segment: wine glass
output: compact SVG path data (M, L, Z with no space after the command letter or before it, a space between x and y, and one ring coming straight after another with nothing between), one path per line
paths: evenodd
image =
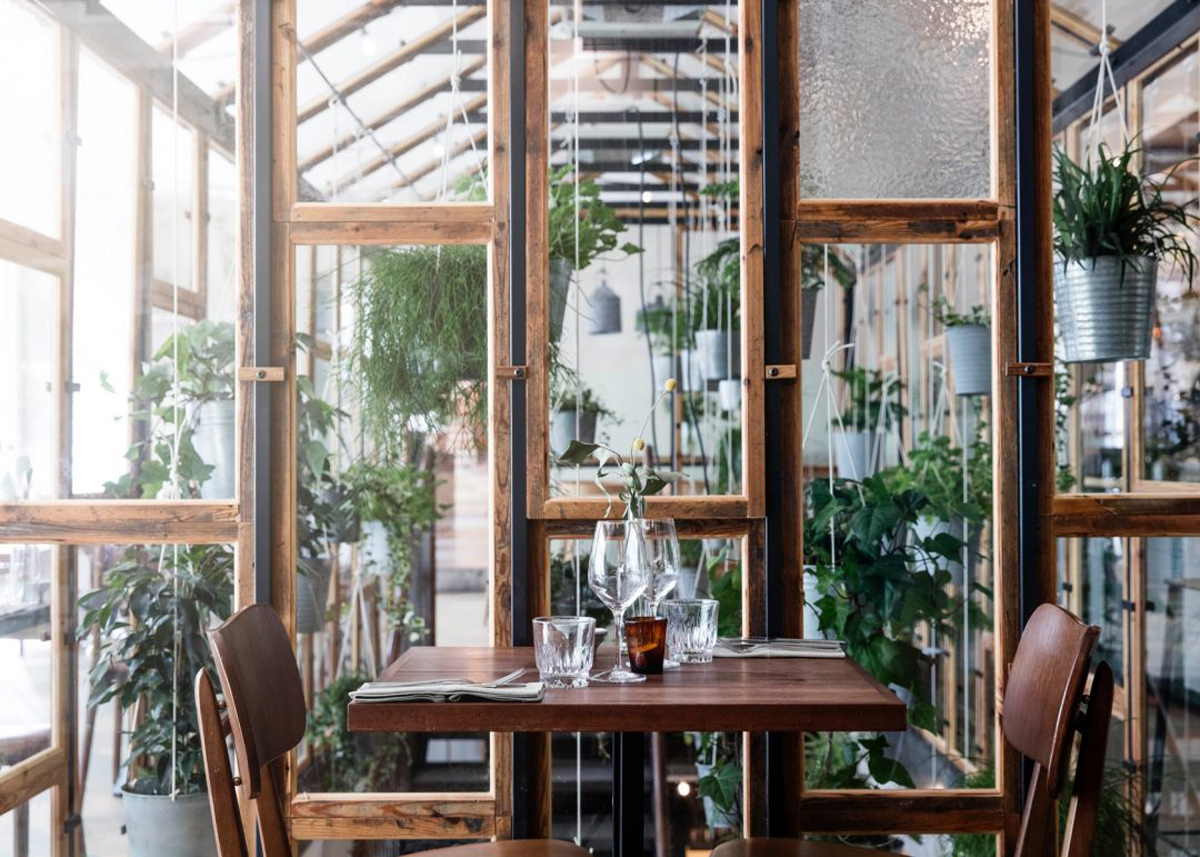
M680 551L674 520L670 518L646 519L638 521L643 538L645 561L648 571L647 587L643 596L648 606L648 615L657 617L660 604L676 587L680 572ZM664 668L674 668L679 664L669 658L663 663Z
M597 521L589 562L588 574L590 587L599 599L612 611L617 642L615 666L603 677L607 681L617 683L645 681L645 676L634 674L626 668L619 642L624 636L624 612L646 590L649 576L645 558L642 531L638 521Z

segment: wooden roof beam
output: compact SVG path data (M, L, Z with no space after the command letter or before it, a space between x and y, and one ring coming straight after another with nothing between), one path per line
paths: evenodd
M431 45L449 37L456 29L460 30L480 19L486 14L486 7L474 6L432 28L374 64L354 75L337 86L338 94L344 99L421 54ZM314 100L298 112L296 122L300 124L316 116L329 106L328 95Z
M1097 48L1101 40L1100 28L1081 16L1064 8L1056 3L1052 3L1050 11L1051 24L1054 29L1087 49ZM1108 41L1114 50L1120 46L1120 41L1109 34Z
M175 56L182 57L233 27L233 14L237 5L229 1L215 8L201 18L187 25L171 38L164 39L156 48L159 53L168 57Z

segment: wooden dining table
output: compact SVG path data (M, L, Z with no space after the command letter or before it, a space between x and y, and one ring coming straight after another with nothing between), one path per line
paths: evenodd
M582 689L548 689L539 702L350 702L348 710L348 728L359 732L613 732L613 843L615 857L632 857L642 851L645 734L654 732L723 731L782 732L825 731L903 731L906 727L906 705L850 658L758 657L754 658L716 658L709 664L688 664L635 684L593 683ZM416 647L407 651L380 674L378 682L450 678L478 681L496 680L522 668L528 671L519 681L537 680L532 648Z

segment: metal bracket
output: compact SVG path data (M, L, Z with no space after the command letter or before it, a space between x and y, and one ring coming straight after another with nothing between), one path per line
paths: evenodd
M239 367L237 372L238 382L282 382L285 378L285 372L283 367Z
M774 380L793 379L797 377L797 368L795 364L775 364L765 366L765 372L767 380Z
M503 365L496 367L496 377L501 380L524 380L527 376L527 370L525 365Z
M1014 362L1005 365L1005 375L1011 377L1053 377L1053 365L1050 363L1030 363Z

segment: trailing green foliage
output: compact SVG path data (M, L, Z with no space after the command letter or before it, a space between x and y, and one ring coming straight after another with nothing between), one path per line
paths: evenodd
M803 289L821 289L825 284L825 273L826 259L828 263L828 271L834 282L847 290L855 285L857 276L854 269L835 248L827 245L804 244L801 254L801 284Z
M230 616L233 596L233 554L226 545L187 546L137 546L126 549L124 561L105 572L101 587L80 597L81 619L77 636L84 640L97 628L100 639L97 662L89 674L89 708L117 699L127 711L140 702L143 716L130 735L128 764L130 789L139 793L161 795L204 791L206 786L197 714L192 688L197 671L204 668L216 679L206 635L209 626Z
M627 255L642 253L644 248L632 243L619 244L619 235L628 229L612 208L602 201L599 184L590 179L574 180L574 165L566 164L555 169L550 175L549 228L549 258L566 260L576 270L585 270L601 255L616 250Z
M297 538L299 571L311 574L313 560L326 554L328 542L337 540L347 528L353 512L349 499L333 472L331 453L326 442L331 436L338 437L338 431L348 414L321 399L314 391L312 378L299 375L296 380L297 403ZM306 350L312 347L312 338L305 334L297 336L299 349Z
M972 448L972 456L982 455L984 446L988 454L987 480L981 484L974 478L968 480L968 494L963 497L964 463L962 450L952 444L950 437L933 435L925 430L919 436L904 465L886 470L883 475L891 491L898 493L913 488L926 498L927 503L921 517L949 523L960 517L976 525L990 515L992 502L990 468L990 444L976 441ZM967 459L967 472L972 478L980 475L980 467L974 467L975 457Z
M363 426L383 459L404 459L404 442L413 432L432 431L462 420L469 442L480 448L485 443L487 424L486 368L487 364L487 260L484 246L449 245L409 247L376 251L367 255L364 273L349 289L356 306L356 323L349 344L345 365L347 385L357 393L361 406Z
M1197 260L1185 233L1193 229L1194 219L1185 205L1166 200L1163 192L1179 163L1159 183L1135 171L1136 160L1141 150L1130 141L1119 154L1110 154L1104 144L1100 144L1095 164L1077 164L1059 148L1054 151L1056 189L1053 200L1054 248L1064 267L1073 262L1083 264L1098 257L1115 256L1122 260L1122 273L1129 266L1136 268L1138 257L1149 257L1157 261L1169 260L1183 269L1190 285L1194 277Z
M352 671L340 675L317 694L308 717L307 736L314 759L312 767L317 773L319 790L329 792L380 791L398 788L398 776L409 755L408 739L404 734L382 733L359 737L351 733L347 724L349 694L373 679L365 673ZM362 752L364 744L371 744L368 752Z
M944 295L939 295L930 305L935 320L945 327L972 325L991 327L991 316L987 308L983 305L974 305L964 313L959 312L951 301ZM918 287L918 292L927 296L930 291L928 284L923 284Z

